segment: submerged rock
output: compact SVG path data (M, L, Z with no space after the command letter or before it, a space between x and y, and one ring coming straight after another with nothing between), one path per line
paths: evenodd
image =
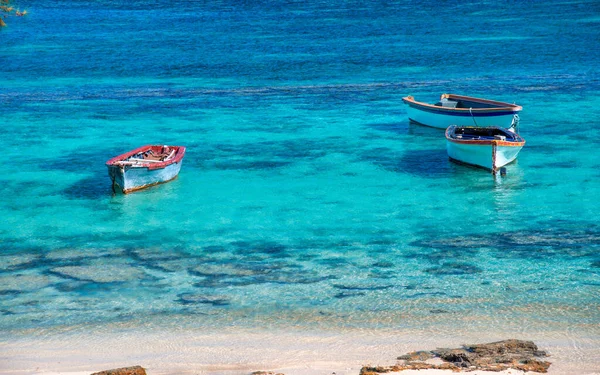
M103 265L66 266L53 268L49 271L53 274L66 278L83 281L89 281L97 283L124 282L144 279L147 275L141 270L134 266L126 264L117 264L113 265L109 264Z
M99 248L62 248L49 251L45 255L45 260L50 261L53 263L59 263L63 262L67 263L71 263L75 261L87 260L99 258L113 258L122 256L124 252L123 249L117 248L97 249Z
M448 262L441 265L434 267L429 268L424 270L424 272L435 275L463 275L481 273L482 269L474 265L465 263L455 262Z
M183 293L178 295L178 302L185 305L196 304L209 304L215 306L225 306L231 304L226 296L218 295L209 295L189 293Z
M107 370L91 374L92 375L146 375L145 369L140 366L132 366L134 367L129 367Z
M383 373L394 372L411 369L449 369L456 372L480 370L487 371L501 371L509 369L546 373L551 363L540 358L547 356L546 352L542 351L531 341L510 339L491 343L466 345L460 348L441 348L430 351L420 351L408 353L397 358L401 362L393 366L363 367L360 375L374 375ZM427 360L436 358L440 359L444 362L440 364L431 363Z
M17 273L19 274L10 273L12 274L0 275L0 293L11 291L20 292L26 292L39 290L51 284L56 278L45 275L33 274L25 274Z
M39 261L40 256L32 254L24 254L20 255L6 255L0 256L0 271L12 270L25 268L29 268L30 265L35 263Z
M264 273L264 271L260 270L255 270L241 266L234 265L228 264L208 264L204 264L198 265L189 269L189 273L199 276L226 277L235 277L252 276Z

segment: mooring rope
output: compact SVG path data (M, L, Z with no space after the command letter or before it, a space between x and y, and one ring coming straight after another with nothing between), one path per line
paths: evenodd
M511 123L511 128L513 128L515 133L518 134L519 134L519 128L520 118L518 114L514 114L516 115L513 115L513 119Z
M495 174L497 173L495 164L496 160L497 143L496 141L492 141L492 174L496 175Z
M472 108L469 108L469 111L472 117L474 123L477 128L478 126L478 124L477 124L474 116L472 112Z

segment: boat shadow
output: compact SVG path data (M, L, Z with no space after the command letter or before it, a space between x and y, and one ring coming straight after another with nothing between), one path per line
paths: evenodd
M492 186L505 188L512 187L519 184L514 181L519 181L523 171L519 168L517 161L511 163L505 167L506 173L493 175L490 170L454 161L449 158L444 147L434 149L412 150L405 150L399 157L395 158L392 156L385 157L377 156L373 156L369 158L371 162L389 171L407 174L425 178L448 178L457 181L457 185L462 185L469 186L475 181L483 180L488 182L485 183L486 188L490 188L489 182L492 182Z
M120 149L115 147L100 152L88 150L76 151L64 154L60 157L44 163L43 169L48 170L56 170L64 172L84 171L91 172L62 190L62 195L68 199L83 199L92 200L103 199L113 194L110 179L106 170L105 163L107 159L106 155L113 155ZM89 168L90 164L95 167Z
M427 139L445 139L445 129L441 129L428 126L420 124L411 120L409 120L408 130L407 134L412 136L416 136L421 137Z
M454 165L449 160L445 148L438 148L434 149L414 150L406 150L400 158L397 168L398 171L422 177L433 178L444 178L453 174L455 169Z
M399 135L406 135L419 137L432 140L445 138L444 133L445 130L431 127L416 123L410 120L400 122L380 123L371 123L366 125L367 127L375 130L388 132Z
M113 193L110 180L107 173L96 172L91 175L80 180L63 190L62 195L69 199L78 199L93 200L104 199L113 195ZM103 170L104 165L99 166L99 170Z
M401 153L391 149L383 148L376 148L365 152L361 155L361 159L377 166L391 172L414 175L421 177L432 178L442 178L447 177L452 174L454 168L451 164L444 148L417 150L405 150Z

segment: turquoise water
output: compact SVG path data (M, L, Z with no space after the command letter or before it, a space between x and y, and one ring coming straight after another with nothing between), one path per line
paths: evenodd
M281 327L385 329L402 328L441 332L450 327L477 332L533 332L565 332L573 339L600 335L600 91L599 4L593 1L498 4L486 1L446 2L433 7L427 2L268 2L118 2L60 1L47 4L20 2L30 15L7 20L10 26L0 31L0 101L4 130L0 135L4 161L0 166L0 327L5 341L32 331L69 332L120 323L135 327ZM528 143L504 177L448 162L443 131L410 124L401 98L407 94L431 103L446 91L522 104L521 133ZM113 156L148 143L185 145L188 149L178 180L134 194L113 196L104 162Z

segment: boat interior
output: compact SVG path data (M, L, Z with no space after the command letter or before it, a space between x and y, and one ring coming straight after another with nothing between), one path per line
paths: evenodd
M450 134L451 138L467 140L491 140L514 141L520 141L520 137L516 133L496 127L455 127L453 132Z
M160 146L156 147L152 147L144 151L134 154L123 161L130 162L158 163L170 160L175 156L176 152L176 148L171 147L167 146Z
M489 103L485 103L460 99L442 98L439 102L435 103L435 106L439 106L445 108L461 108L466 109L473 108L471 109L484 108L500 108L501 106Z

